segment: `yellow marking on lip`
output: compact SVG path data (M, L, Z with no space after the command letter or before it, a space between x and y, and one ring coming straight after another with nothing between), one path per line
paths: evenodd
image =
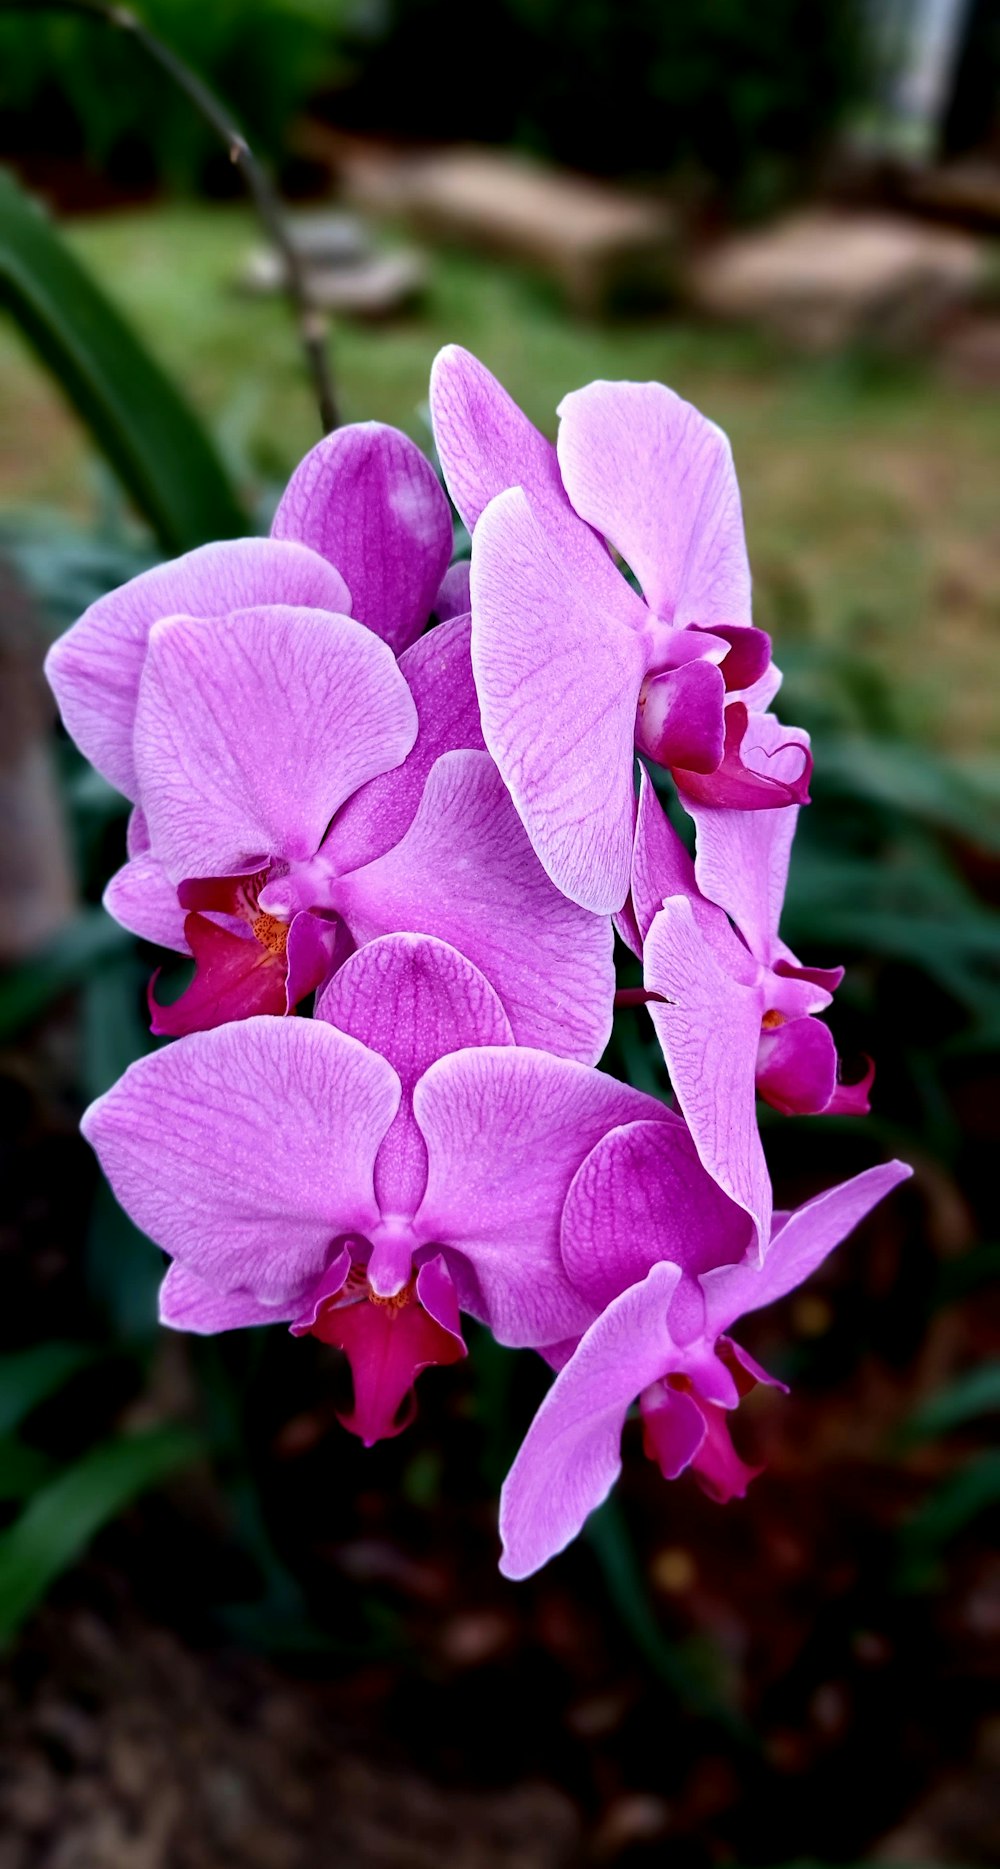
M785 1023L785 1018L783 1014L775 1010L769 1010L764 1013L762 1020L762 1025L763 1029L774 1029L781 1026Z
M254 937L270 953L276 956L285 956L289 931L287 924L264 912L259 912L254 918L251 925Z

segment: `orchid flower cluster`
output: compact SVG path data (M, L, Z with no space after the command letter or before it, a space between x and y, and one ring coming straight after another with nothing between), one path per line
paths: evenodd
M738 488L725 436L662 384L596 382L563 400L557 447L543 438L480 362L453 347L436 359L431 390L435 440L453 502L472 537L471 564L454 563L450 506L430 463L402 433L376 423L345 427L317 445L291 477L268 537L212 544L143 574L95 603L51 651L47 670L68 730L99 771L132 801L127 861L107 888L108 911L135 934L192 958L192 981L172 1004L150 985L152 1032L176 1039L136 1063L87 1111L82 1125L126 1211L170 1257L159 1304L164 1324L204 1334L279 1320L344 1352L354 1385L346 1426L370 1444L409 1424L419 1372L463 1358L462 1313L486 1325L500 1344L537 1350L557 1372L502 1489L503 1571L526 1577L571 1540L617 1479L625 1418L637 1401L646 1452L670 1480L688 1467L716 1500L741 1495L754 1471L735 1451L728 1423L742 1396L771 1378L729 1334L737 1320L795 1288L909 1170L880 1164L789 1212L775 1213L757 1125L756 1096L787 1114L866 1110L870 1080L844 1085L824 1012L841 973L802 966L777 932L792 842L811 767L807 736L769 712L780 681L765 633L754 627ZM662 1047L676 1108L597 1069L613 1025L613 929L644 965L643 999ZM660 801L670 782L695 835L693 858Z

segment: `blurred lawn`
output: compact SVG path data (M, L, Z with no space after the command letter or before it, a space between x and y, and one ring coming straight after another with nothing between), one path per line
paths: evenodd
M995 676L995 629L1000 616L1000 549L992 490L1000 441L998 399L945 381L937 365L891 365L856 356L818 360L789 357L753 335L657 319L603 327L570 322L543 285L502 264L451 252L433 255L429 291L421 312L385 326L342 325L334 335L334 355L345 419L378 418L397 423L427 445L423 408L430 360L441 342L459 340L483 356L538 423L552 432L560 394L594 376L659 377L696 402L725 427L732 438L743 491L760 620L785 644L805 634L859 651L904 686L910 731L928 744L962 755L1000 754L1000 703ZM177 205L71 224L71 241L207 417L252 497L266 499L318 433L289 319L281 303L238 296L233 283L257 225L243 208ZM102 487L82 436L7 324L0 327L0 500L5 506L42 503L85 514L100 504Z

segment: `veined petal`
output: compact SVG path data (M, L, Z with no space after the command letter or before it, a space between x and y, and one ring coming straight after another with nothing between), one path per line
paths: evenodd
M613 1129L593 1147L574 1176L564 1205L561 1230L562 1262L573 1285L598 1310L629 1286L640 1282L655 1263L668 1260L688 1276L675 1295L671 1326L676 1341L685 1342L702 1331L703 1305L694 1289L695 1306L680 1307L689 1280L712 1265L740 1261L752 1240L748 1215L728 1198L702 1168L687 1128L674 1122L643 1120Z
M564 397L559 409L558 458L564 485L577 513L613 544L634 572L653 611L676 625L746 624L751 621L750 581L738 487L729 444L721 430L663 384L597 381Z
M162 864L148 852L130 857L110 880L104 892L103 903L108 912L123 926L143 939L182 953L189 952L185 931L186 911L179 903L176 885L170 881Z
M416 816L430 769L442 754L456 750L485 751L471 661L469 616L462 615L431 630L400 657L398 666L410 689L419 722L416 740L402 764L372 779L349 799L334 821L325 848L339 873L357 869L396 846Z
M137 796L133 738L139 683L151 628L161 618L183 615L208 618L263 605L301 606L350 615L351 597L339 572L306 547L286 542L249 538L210 544L143 573L92 604L75 625L53 645L46 660L46 672L68 731L93 765L129 799Z
M452 526L447 500L428 459L400 430L375 422L346 425L318 442L296 469L279 503L272 529L274 539L301 541L342 572L353 597L352 614L398 653L424 630L452 553Z
M224 1289L200 1277L179 1261L174 1261L169 1267L160 1288L159 1299L159 1321L168 1327L197 1334L213 1334L227 1330L288 1321L294 1313L290 1305L267 1306L250 1292Z
M459 616L468 616L471 610L470 587L470 563L467 558L455 562L445 573L434 602L433 610L440 622Z
M791 1213L780 1228L775 1230L764 1264L723 1267L706 1272L702 1277L707 1313L707 1335L715 1336L727 1330L738 1317L777 1301L805 1281L884 1196L912 1174L912 1168L899 1161L880 1164L824 1192Z
M764 965L773 965L778 953L778 927L785 893L791 849L799 811L794 804L771 810L726 809L704 805L682 791L682 801L695 822L697 834L696 877L702 893L730 914L754 955ZM801 773L809 748L809 736L801 730L785 726L770 715L750 716L739 753L745 767L768 778L792 785Z
M363 782L403 760L417 735L416 711L406 683L387 647L355 621L315 611L275 607L238 613L213 621L176 619L156 625L150 636L136 719L137 769L153 848L173 879L247 872L271 856L305 860L315 854L334 810Z
M632 898L638 931L644 941L654 917L668 897L682 895L695 899L698 893L693 861L666 814L647 772L641 768L640 783L631 877Z
M470 1049L434 1063L416 1086L413 1107L430 1156L427 1190L413 1225L423 1238L448 1248L463 1308L487 1322L499 1342L532 1346L551 1344L585 1330L594 1312L569 1283L563 1268L559 1242L561 1212L573 1177L585 1156L607 1131L621 1123L649 1118L673 1124L677 1120L653 1099L587 1067L537 1051L515 1047ZM472 1274L463 1280L454 1263L460 1253Z
M761 987L744 985L725 971L699 928L689 899L670 898L652 923L644 948L645 985L669 1003L650 1002L648 1009L662 1047L674 1090L703 1165L722 1190L750 1215L756 1229L758 1252L763 1252L770 1236L771 1188L757 1127L755 1100L755 1068L766 998Z
M392 930L430 934L452 945L483 973L500 996L517 1042L595 1063L610 1034L614 987L611 923L572 904L549 881L533 852L495 766L485 753L458 751L443 755L431 770L416 817L402 840L382 857L334 883L331 897L358 945Z
M669 1368L675 1350L666 1321L673 1293L681 1275L677 1266L659 1263L638 1283L617 1297L589 1328L573 1355L557 1376L534 1419L501 1491L500 1528L504 1546L500 1569L513 1580L529 1576L572 1541L591 1512L606 1498L621 1471L620 1438L630 1403Z
M394 934L372 941L357 951L339 970L316 1000L315 1017L334 1024L389 1060L403 1087L400 1108L380 1147L375 1170L375 1189L383 1212L413 1216L426 1188L428 1154L413 1114L412 1093L419 1078L439 1057L475 1045L513 1045L513 1034L501 1002L483 974L451 946L423 935Z
M375 1155L399 1104L400 1082L386 1061L323 1022L264 1017L197 1033L138 1061L85 1114L82 1125L122 1206L153 1240L216 1288L247 1293L269 1306L294 1306L322 1271L338 1235L370 1229L379 1218L372 1185Z
M604 914L620 910L627 894L634 817L633 754L636 708L648 661L649 644L629 619L639 602L619 578L623 600L614 611L598 601L590 588L575 581L572 569L536 521L522 491L501 494L483 515L474 539L472 657L486 743L498 765L539 859L560 890L582 906Z

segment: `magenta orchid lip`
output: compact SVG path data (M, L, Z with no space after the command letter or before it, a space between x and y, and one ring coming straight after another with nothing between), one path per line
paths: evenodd
M741 1496L756 1470L730 1432L740 1399L769 1376L730 1334L741 1318L797 1287L909 1169L881 1164L778 1214L758 1129L757 1098L786 1116L866 1112L874 1068L846 1084L825 1013L842 973L801 963L778 933L792 844L813 765L807 736L769 711L780 684L768 636L754 625L739 493L728 443L717 427L664 385L596 382L564 398L557 446L544 439L480 362L452 346L436 360L430 392L436 442L453 500L472 536L471 565L453 564L449 505L428 460L402 433L375 422L342 428L305 457L279 503L271 538L213 544L139 577L95 603L49 654L47 669L68 729L97 768L133 802L128 860L108 886L105 906L127 929L194 960L193 980L170 1006L150 988L154 1031L175 1041L133 1064L82 1123L125 1210L169 1256L159 1313L168 1326L202 1334L278 1321L345 1354L354 1386L344 1425L369 1445L410 1426L420 1372L464 1357L463 1314L486 1326L502 1346L535 1349L557 1372L504 1484L499 1512L505 1574L526 1577L567 1545L615 1482L626 1415L638 1403L645 1451L669 1480L688 1469L715 1500ZM598 1069L617 1006L642 1005L659 1039L676 1109ZM643 985L615 995L613 928L643 966ZM693 855L656 796L653 771L693 829Z

